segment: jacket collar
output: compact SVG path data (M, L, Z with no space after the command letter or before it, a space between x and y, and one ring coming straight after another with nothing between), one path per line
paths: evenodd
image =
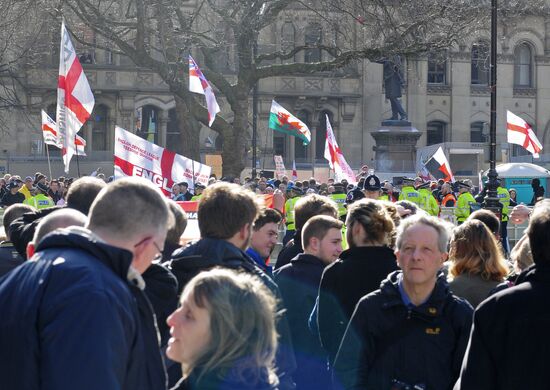
M550 264L545 264L542 263L538 264L534 264L529 267L522 272L517 278L515 284L517 285L524 282L529 282L533 281L542 282L550 282Z
M325 264L317 257L313 255L302 253L300 253L292 259L291 258L291 263L295 264L297 263L319 265L325 268Z
M378 258L392 256L390 257L395 257L393 250L386 246L362 246L350 248L342 252L340 256L340 259L344 260L348 258L354 258L362 256L367 254L373 258Z

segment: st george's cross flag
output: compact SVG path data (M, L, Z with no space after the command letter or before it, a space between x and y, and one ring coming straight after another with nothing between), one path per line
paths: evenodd
M541 143L540 143L531 127L525 120L509 111L507 111L507 142L510 143L520 145L532 154L534 158L539 158L539 153L543 148Z
M208 112L209 126L211 126L215 119L216 114L220 112L220 108L217 102L213 91L211 86L201 71L193 58L189 54L189 91L205 95L207 108Z
M43 110L41 111L42 117L42 132L45 144L53 145L61 149L63 147L58 143L59 141L56 122ZM86 141L81 137L77 133L75 142L76 150L76 154L80 156L86 156L85 149L86 145Z
M57 111L58 139L61 146L64 165L65 169L65 173L69 173L69 166L72 156L77 152L76 147L75 140L77 133L91 115L95 102L94 97L87 79L75 51L63 20L61 28L60 58L57 95Z
M298 178L296 164L295 160L293 160L292 174L291 179L292 181L296 181Z
M273 100L270 112L269 125L270 129L297 137L302 140L304 145L308 145L311 140L311 134L309 128L301 121L276 102Z
M344 157L338 145L331 126L328 115L326 115L326 137L324 157L329 163L330 168L334 170L336 180L340 181L345 178L349 183L355 184L357 181L354 173Z
M449 163L441 146L440 146L434 154L424 165L425 167L434 178L438 179L443 179L447 182L454 182L455 180L450 167Z

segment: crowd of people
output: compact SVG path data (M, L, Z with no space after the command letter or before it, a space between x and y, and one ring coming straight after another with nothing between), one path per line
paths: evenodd
M99 173L74 180L66 178L50 179L38 172L34 177L5 176L1 187L5 238L0 247L0 387L8 389L142 389L217 390L466 389L518 389L547 387L544 353L550 346L545 330L549 314L543 301L550 286L550 205L539 182L533 181L533 209L521 204L512 207L516 191L499 186L500 214L479 208L486 192L474 190L471 182L448 183L409 178L383 182L365 167L358 172L357 183L277 180L262 178L211 178L207 186L174 183L171 200L150 182L136 177L111 181ZM181 242L189 218L177 201L198 201L197 218L201 239L191 242ZM506 222L530 222L525 235L510 251L506 243ZM451 209L454 225L440 215L443 209ZM283 249L275 256L281 230L285 231ZM265 195L273 195L271 207L265 207Z

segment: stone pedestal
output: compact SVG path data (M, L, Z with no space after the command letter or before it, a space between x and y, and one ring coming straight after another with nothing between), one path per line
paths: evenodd
M393 120L387 120L382 122L381 126L376 130L370 133L375 140L377 145L372 148L375 152L376 170L383 172L415 172L416 158L416 144L421 134L409 121Z

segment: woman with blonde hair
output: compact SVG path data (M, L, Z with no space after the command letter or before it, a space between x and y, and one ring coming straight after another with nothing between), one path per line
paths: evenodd
M501 250L494 236L483 222L471 219L456 228L451 241L449 255L450 261L449 276L451 280L449 284L453 294L465 299L475 308L481 303L498 284L504 281L509 272L507 265Z
M187 284L182 294L181 305L167 320L172 337L169 341L166 353L169 358L182 364L183 378L172 390L272 390L277 388L278 379L274 371L274 359L277 346L277 334L275 328L275 313L276 301L272 294L256 277L226 269L214 269L199 274Z

